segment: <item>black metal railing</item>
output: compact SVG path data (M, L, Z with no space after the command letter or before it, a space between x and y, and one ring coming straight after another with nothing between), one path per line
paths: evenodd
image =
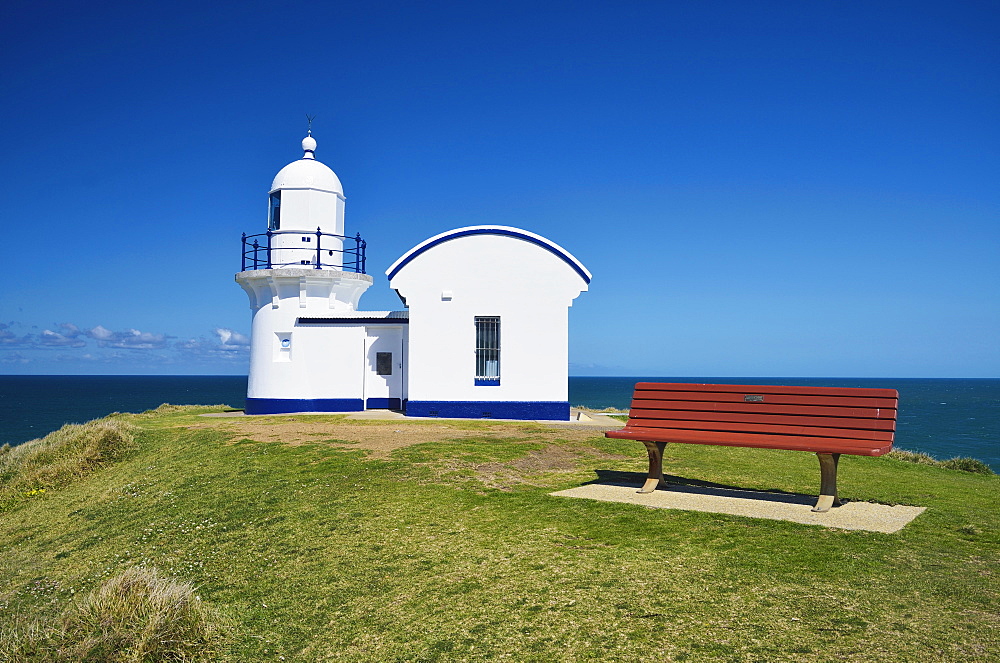
M365 274L365 255L366 243L358 233L355 237L342 236L323 232L318 228L315 232L291 230L269 230L265 233L250 235L242 234L242 271L298 266L319 269L337 269ZM275 237L300 237L303 246L273 246ZM273 260L275 252L280 252L281 260ZM340 240L339 246L335 247L333 240ZM326 248L322 245L327 237Z

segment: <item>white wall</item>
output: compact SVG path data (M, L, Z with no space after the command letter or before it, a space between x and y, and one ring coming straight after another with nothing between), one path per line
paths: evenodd
M303 235L296 233L283 235L283 231L315 232L318 227L325 233L344 235L344 221L345 199L340 194L310 189L281 189L280 231L272 237L272 266L277 267L301 267L301 260L315 261L316 236L306 237L311 241L303 242ZM342 263L343 240L323 236L321 262L329 268L339 269ZM334 255L329 255L328 250L334 250Z
M587 283L563 259L542 247L516 237L488 234L478 234L453 238L417 254L394 275L389 285L405 298L409 312L408 398L413 401L566 401L568 397L568 309L574 298L587 289ZM475 386L475 316L501 316L501 378L499 386Z
M314 399L363 398L367 335L364 325L347 326L327 325L297 325L298 317L328 317L353 308L360 296L373 282L371 276L325 270L287 269L243 271L235 277L250 298L252 312L250 368L247 397L271 399ZM291 340L288 348L280 347L283 337Z

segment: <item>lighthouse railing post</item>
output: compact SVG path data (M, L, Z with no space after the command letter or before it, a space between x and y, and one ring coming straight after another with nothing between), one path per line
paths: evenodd
M272 269L272 244L271 240L272 236L272 230L268 229L266 234L267 238L267 269Z
M241 254L242 254L241 259L242 257L241 271L246 271L247 248L246 245L246 234L245 231L242 235Z
M366 273L365 269L366 267L365 263L366 259L365 253L366 245L366 241L361 238L360 233L356 233L355 266L355 271L362 274Z
M316 232L317 243L316 254L316 262L315 269L321 269L321 239L322 235L320 227L318 225Z

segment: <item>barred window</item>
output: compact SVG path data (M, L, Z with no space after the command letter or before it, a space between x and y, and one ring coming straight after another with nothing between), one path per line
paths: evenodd
M476 363L475 384L483 386L488 385L499 385L500 379L500 316L476 316L475 320L476 340Z

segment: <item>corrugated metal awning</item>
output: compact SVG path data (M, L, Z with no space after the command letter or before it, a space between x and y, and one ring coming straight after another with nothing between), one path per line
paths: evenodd
M297 318L297 324L308 325L364 324L390 324L395 325L408 324L408 311L351 311L323 317L301 317Z

